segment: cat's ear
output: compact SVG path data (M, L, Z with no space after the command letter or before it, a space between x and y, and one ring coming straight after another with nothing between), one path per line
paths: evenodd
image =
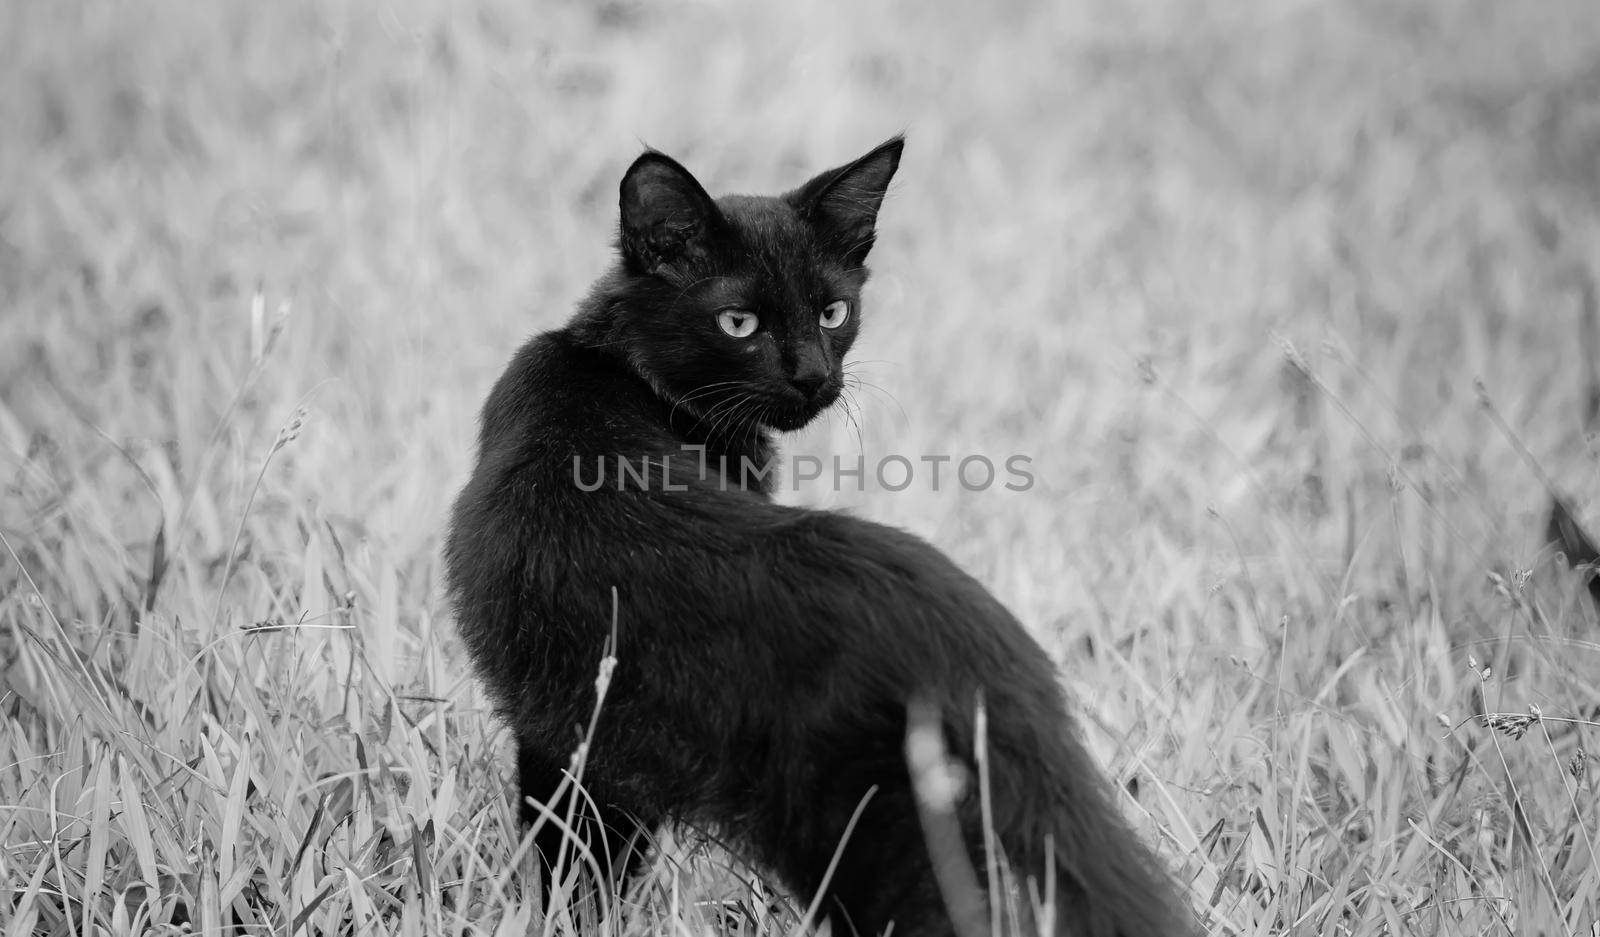
M714 202L695 178L676 161L659 152L647 151L636 160L624 175L620 187L621 245L624 260L639 273L652 273L705 253L709 240L723 220Z
M786 197L824 241L851 262L862 263L874 242L876 218L889 184L898 166L904 143L904 137L897 135L853 162L820 174Z

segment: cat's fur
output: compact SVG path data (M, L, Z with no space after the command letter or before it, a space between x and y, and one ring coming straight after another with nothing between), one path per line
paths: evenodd
M582 779L610 828L604 850L594 825L580 827L602 860L634 831L674 819L716 830L806 899L816 893L856 808L868 798L823 902L837 934L943 935L953 930L934 881L904 756L908 700L925 696L943 715L950 751L971 759L975 700L987 706L994 829L1015 868L1037 876L1051 847L1062 934L1149 937L1189 932L1173 887L1123 821L1073 730L1050 658L997 600L935 548L908 533L841 513L782 506L769 499L770 479L740 472L771 458L773 431L799 429L839 396L843 357L854 339L877 212L902 152L897 138L781 197L710 197L684 168L658 152L641 155L621 181L620 262L598 282L566 327L536 336L519 350L483 407L478 466L455 506L445 557L461 634L516 737L522 797L548 800L596 705L595 674L612 628L613 589L618 597L616 665ZM970 793L958 810L976 868L984 869L978 801ZM718 312L731 308L759 316L755 334L735 339L718 326ZM837 299L850 303L845 323L825 329L818 318ZM546 823L537 845L552 853L562 835Z

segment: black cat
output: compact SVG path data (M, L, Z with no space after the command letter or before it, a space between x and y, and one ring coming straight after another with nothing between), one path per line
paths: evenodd
M1173 886L1119 817L1105 784L1077 739L1048 656L998 601L935 548L907 533L841 513L781 506L769 500L773 432L800 429L840 397L843 358L856 336L876 216L904 145L898 137L780 197L710 197L685 169L662 153L645 152L621 180L620 262L598 282L566 327L536 336L520 349L483 407L478 467L455 505L445 558L459 626L477 668L516 735L522 798L549 801L596 705L595 672L611 634L616 590L617 661L582 778L609 828L579 825L591 850L619 866L629 832L673 819L716 831L806 899L822 890L826 868L844 843L823 904L837 934L943 935L954 931L934 877L904 752L910 700L931 702L942 716L950 752L971 759L977 698L987 707L993 830L1014 869L1039 876L1052 858L1061 934L1140 937L1191 932ZM978 799L970 793L955 807L973 865L985 868ZM552 856L562 834L546 823L536 845Z

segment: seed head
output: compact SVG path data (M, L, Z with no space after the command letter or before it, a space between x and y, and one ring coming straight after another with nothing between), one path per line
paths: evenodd
M1480 715L1480 719L1486 727L1503 733L1514 740L1520 740L1530 726L1539 720L1539 715L1535 713L1524 714L1510 713L1489 713Z
M279 431L273 447L274 452L282 448L297 438L308 415L307 408L303 407L297 407L290 419Z

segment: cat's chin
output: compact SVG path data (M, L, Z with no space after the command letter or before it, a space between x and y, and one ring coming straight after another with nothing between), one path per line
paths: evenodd
M781 432L796 432L812 422L822 411L818 409L802 410L768 415L765 424L767 428Z

